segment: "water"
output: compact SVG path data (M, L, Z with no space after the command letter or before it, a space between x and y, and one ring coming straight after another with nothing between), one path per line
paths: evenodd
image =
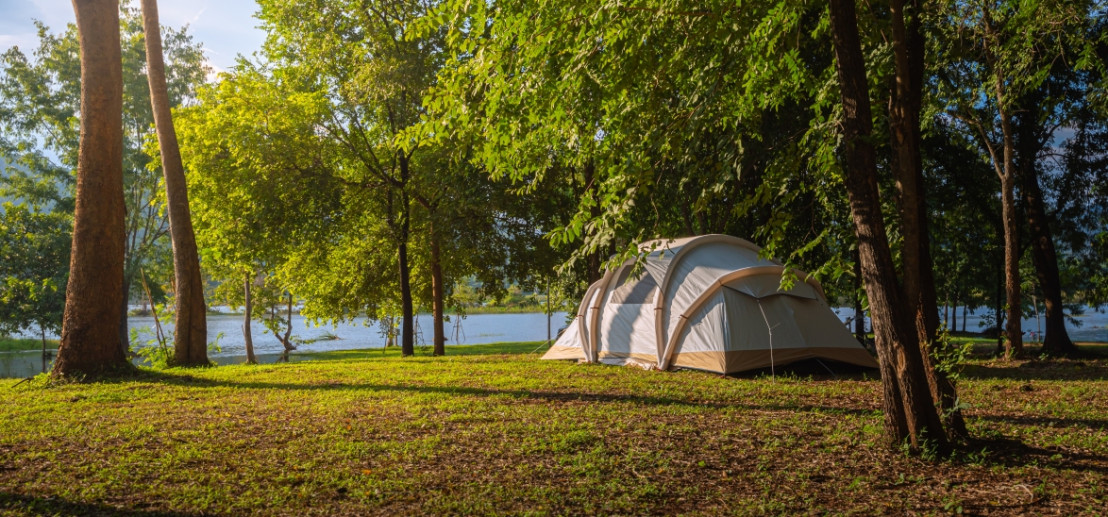
M1108 342L1108 312L1099 312L1086 306L1084 314L1074 317L1081 325L1077 326L1067 320L1066 325L1068 334L1074 342ZM1045 315L1041 314L1037 321L1034 317L1021 319L1025 343L1037 343L1041 341L1039 334L1045 330ZM987 327L993 327L993 323L984 324L986 315L991 320L993 314L993 309L978 308L974 313L967 314L967 320L965 326L966 332L981 332ZM832 310L844 321L853 317L854 311L850 308L836 308ZM957 330L961 331L963 327L962 316L962 307L957 308ZM873 331L868 317L866 323L866 331ZM940 307L940 325L945 312Z
M547 339L547 316L541 313L471 315L459 322L456 317L446 324L447 344L478 344L520 341L539 341ZM310 341L332 334L338 338L300 344L296 350L303 352L316 352L384 347L385 342L376 325L366 326L360 322L313 327L301 316L293 315L293 335L295 339ZM218 364L245 363L245 345L241 330L242 316L213 315L208 317L209 339L215 340L217 335L222 334L218 341L221 351L209 355ZM1070 338L1079 342L1108 342L1108 313L1086 309L1086 313L1078 317L1080 328L1067 321ZM0 377L25 377L44 371L41 351L0 353ZM256 356L260 362L277 362L284 348L273 335L265 332L265 327L255 321L251 326ZM416 317L416 345L424 345L430 343L432 319L428 314ZM152 339L153 317L130 317L128 327L139 330L141 343ZM983 317L992 311L980 310L968 316L967 331L976 332L983 330ZM1022 320L1028 344L1038 342L1032 334L1041 328L1034 318ZM552 335L565 325L565 313L556 313L550 318ZM853 309L838 308L833 311L844 321L853 316ZM294 352L288 359L294 361L301 359ZM962 327L960 308L958 314L958 329ZM871 329L867 319L867 330Z
M460 320L454 315L444 326L448 344L483 344L501 342L542 341L547 339L547 316L542 313L524 313L520 314L474 314ZM311 326L305 318L294 313L292 337L294 341L313 341L297 345L297 352L321 352L339 350L383 348L386 342L376 325L367 326L361 322L345 323L334 325ZM207 319L209 340L218 341L220 351L208 354L218 364L245 363L245 343L242 333L242 315L208 315ZM26 377L44 371L41 351L0 353L0 377ZM252 321L251 328L255 354L260 362L276 362L284 351L283 345L257 321ZM154 338L154 319L149 316L133 316L128 319L129 328L138 331L140 343L145 343ZM415 341L417 346L430 344L432 337L432 318L428 315L419 315L416 319ZM565 313L560 312L552 314L550 321L552 337L565 325ZM297 353L288 356L293 361L298 360ZM57 338L47 333L48 338ZM338 339L329 339L333 335Z

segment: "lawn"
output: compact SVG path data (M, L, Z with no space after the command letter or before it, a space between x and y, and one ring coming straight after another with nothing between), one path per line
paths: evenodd
M973 359L959 386L976 442L952 459L913 458L881 446L880 383L872 378L727 377L690 371L652 372L634 368L538 361L534 343L449 347L446 359L420 355L405 359L381 350L320 354L319 360L271 365L142 372L133 378L104 383L52 385L41 377L14 387L0 385L0 514L242 515L629 514L890 514L1097 515L1108 505L1108 359L1062 361Z

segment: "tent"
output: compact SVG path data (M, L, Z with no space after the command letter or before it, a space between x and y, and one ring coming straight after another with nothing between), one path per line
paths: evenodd
M651 241L639 247L647 256L639 263L633 258L607 273L587 289L575 318L542 358L634 365L655 369L692 368L725 374L786 364L806 359L825 359L869 367L878 367L871 355L859 343L827 305L821 285L802 272L792 270L800 280L785 292L778 288L785 269L781 263L759 257L760 248L743 239L725 235L708 235L663 241Z

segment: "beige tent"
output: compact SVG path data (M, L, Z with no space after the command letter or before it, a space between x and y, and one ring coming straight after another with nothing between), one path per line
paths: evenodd
M785 268L778 262L758 257L760 248L742 239L724 235L708 235L666 241L654 241L641 246L646 255L639 274L635 275L635 260L628 261L588 287L575 318L542 359L566 359L613 364L632 364L655 369L689 368L726 373L769 367L812 358L830 360L876 368L875 360L864 350L830 309L818 282L811 279L798 282L786 292L778 289ZM807 275L797 271L799 279Z

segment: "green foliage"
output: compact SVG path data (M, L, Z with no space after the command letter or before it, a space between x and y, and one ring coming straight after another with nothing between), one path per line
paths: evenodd
M79 134L80 72L79 49L76 25L70 24L61 33L53 33L44 23L36 22L40 45L29 54L14 46L0 55L0 142L0 158L16 164L11 183L21 191L13 197L24 202L53 199L52 210L72 213L73 175L76 168ZM139 284L135 280L139 267L158 271L167 285L172 269L153 268L152 254L169 254L169 246L162 237L166 234L168 221L163 209L164 192L160 170L153 167L142 146L154 133L146 69L141 13L127 2L120 5L124 99L123 126L124 195L127 206L125 282L137 292ZM191 101L196 87L204 81L207 72L201 47L186 30L164 27L162 33L170 104L175 106Z
M591 256L614 254L617 262L638 253L637 244L648 239L705 233L731 233L763 243L767 254L781 256L826 280L842 279L847 271L848 227L842 223L845 206L834 160L830 56L821 3L750 3L739 9L724 2L649 2L630 7L614 1L590 4L544 1L481 3L448 1L420 23L426 33L447 25L446 43L454 51L426 103L435 136L482 135L474 159L494 175L508 177L525 187L565 193L574 207L559 218L548 235L553 246L573 253L559 273L570 274Z
M28 206L7 202L0 205L0 335L22 331L60 333L64 308L71 240L72 218L66 213L50 211L40 212Z

